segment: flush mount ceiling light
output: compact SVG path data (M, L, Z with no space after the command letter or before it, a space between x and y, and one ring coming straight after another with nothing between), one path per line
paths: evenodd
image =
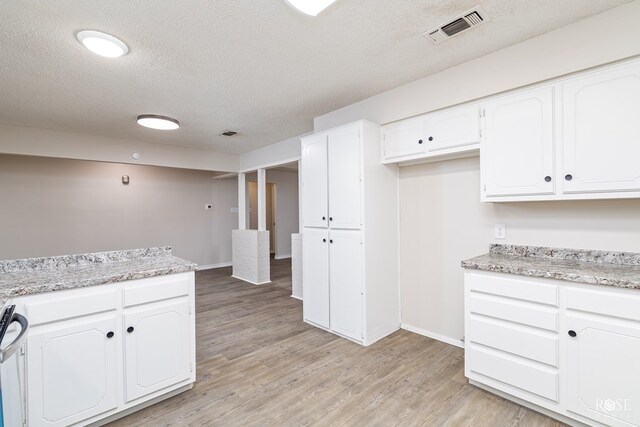
M335 2L337 0L285 0L290 6L303 13L307 15L313 16L317 16L321 12Z
M168 117L159 115L145 114L137 117L137 123L142 126L153 129L162 130L174 130L180 127L178 120Z
M91 30L84 30L77 33L76 37L85 47L94 53L105 57L112 58L120 57L126 55L128 52L128 48L125 43L113 36L102 32Z

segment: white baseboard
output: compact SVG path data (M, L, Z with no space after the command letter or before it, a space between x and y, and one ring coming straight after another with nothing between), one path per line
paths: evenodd
M92 426L102 426L124 417L145 408L189 390L193 388L193 383L192 383L156 397L147 401L124 410L102 419L96 421L91 423Z
M197 269L198 271L205 270L220 268L232 266L232 262L230 260L229 262L225 262L213 264L210 264L198 265Z
M263 285L271 283L270 279L269 281L267 281L258 283L241 277L234 275L231 276L231 277L247 282L254 285Z
M369 346L386 337L392 334L400 329L397 324L393 326L388 330L383 332L377 336L373 337L372 337L367 341L363 342L364 347L365 346Z
M303 299L303 298L292 294L291 297L298 300L302 301Z
M477 387L499 396L503 398L514 402L535 411L560 421L568 425L578 427L587 427L588 425L558 413L522 399L496 389L490 386L486 385L474 380L469 379L469 384Z
M292 256L291 254L287 254L279 255L276 254L274 258L278 260L283 259L291 258Z
M401 329L402 329L421 335L443 342L457 347L464 348L464 342L460 339L456 339L452 338L416 327L405 324L401 324Z

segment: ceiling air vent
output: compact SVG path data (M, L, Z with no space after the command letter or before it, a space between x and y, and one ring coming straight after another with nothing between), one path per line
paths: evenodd
M422 34L429 38L437 44L475 26L482 24L485 20L485 15L481 8L478 5L477 7L460 15L451 21L429 30Z

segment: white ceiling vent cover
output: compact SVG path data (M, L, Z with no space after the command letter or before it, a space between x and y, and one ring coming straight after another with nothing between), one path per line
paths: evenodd
M486 15L480 6L476 6L476 7L458 16L451 21L431 29L423 33L424 36L430 39L437 44L471 28L481 24L486 21Z

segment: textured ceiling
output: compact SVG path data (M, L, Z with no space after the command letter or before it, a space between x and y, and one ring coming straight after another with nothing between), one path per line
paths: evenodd
M241 153L312 130L313 117L509 45L627 2L616 0L340 0L316 18L300 15L281 0L3 0L0 7L0 122ZM434 45L420 34L478 4L482 6L490 21L439 45ZM119 37L129 45L129 55L116 59L101 58L87 51L73 36L81 29L97 29ZM134 123L137 114L161 114L178 118L183 126L178 131L164 132L145 129ZM240 132L233 138L217 136L227 128Z

